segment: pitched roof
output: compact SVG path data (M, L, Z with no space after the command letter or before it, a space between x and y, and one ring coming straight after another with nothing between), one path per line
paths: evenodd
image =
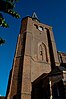
M62 73L62 71L57 65L49 74L49 76L52 76L57 75Z

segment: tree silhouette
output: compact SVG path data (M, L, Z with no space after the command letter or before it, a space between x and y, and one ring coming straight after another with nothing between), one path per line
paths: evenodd
M5 43L5 39L4 41L0 36L0 45L4 44Z
M3 28L8 28L9 26L6 22L4 17L3 16L2 12L6 13L16 18L20 18L20 16L15 10L14 12L15 3L19 0L0 0L0 26L5 27ZM0 45L4 43L5 42L1 37L0 40Z

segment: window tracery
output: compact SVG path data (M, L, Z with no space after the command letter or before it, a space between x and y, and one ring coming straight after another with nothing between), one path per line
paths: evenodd
M46 45L42 42L43 43L39 43L38 46L38 58L41 62L42 61L48 62L47 54L47 50Z

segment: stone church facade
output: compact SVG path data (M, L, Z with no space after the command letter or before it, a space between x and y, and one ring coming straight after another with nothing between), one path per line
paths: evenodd
M56 46L52 29L52 27L45 24L42 24L38 19L35 13L34 13L32 17L29 17L29 16L22 19L20 31L18 38L18 42L17 43L15 55L14 57L12 69L11 69L9 78L7 90L5 99L66 99L65 97L66 93L66 54L61 52L58 52L56 48Z

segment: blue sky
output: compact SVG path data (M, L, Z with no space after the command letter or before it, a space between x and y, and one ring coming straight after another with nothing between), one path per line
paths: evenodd
M6 43L2 46L0 46L0 95L5 95L6 93L7 86L9 74L10 70L12 66L14 56L17 40L18 35L20 31L20 27L22 18L29 15L30 17L34 11L35 11L39 19L42 23L47 24L53 27L53 30L56 43L57 49L59 51L66 52L66 0L20 0L20 2L16 4L16 6L15 10L20 13L21 17L20 19L13 18L13 17L7 14L3 13L4 16L6 20L10 27L8 29L0 27L0 37L4 38L6 41Z

